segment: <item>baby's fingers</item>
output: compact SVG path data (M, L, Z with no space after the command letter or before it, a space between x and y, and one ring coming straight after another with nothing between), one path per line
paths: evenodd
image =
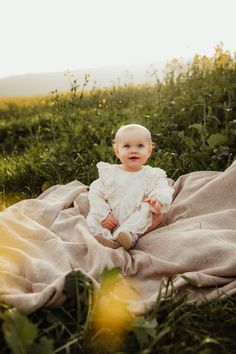
M112 224L107 223L103 225L103 227L111 231L113 228L111 225Z
M144 199L144 202L150 202L151 198L152 197L148 197Z
M112 229L113 228L116 227L117 224L114 222L112 223L111 224Z
M148 198L150 199L149 202L151 205L155 205L156 203L156 199L153 197Z

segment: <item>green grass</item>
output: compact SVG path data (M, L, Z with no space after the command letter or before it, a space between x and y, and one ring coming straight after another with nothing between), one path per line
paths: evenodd
M19 200L36 196L48 187L58 183L65 183L77 179L88 185L97 177L96 161L116 162L111 146L116 129L122 124L133 122L143 124L150 129L156 147L149 162L153 166L157 166L166 170L169 177L176 180L180 175L198 170L213 170L222 171L233 162L236 152L236 58L219 46L211 58L196 56L192 62L181 68L178 62L173 62L168 68L163 81L137 87L131 85L115 86L110 89L98 89L85 93L86 84L78 86L78 81L74 81L70 92L59 95L56 91L47 97L28 100L1 100L0 105L0 207L2 209ZM94 313L96 313L96 301L94 297L94 290L89 280L80 273L72 273L67 277L65 290L67 297L66 303L58 309L41 309L27 317L20 315L17 311L2 304L0 315L0 353L30 354L69 353L166 353L176 354L193 353L207 354L212 353L236 353L235 331L236 327L236 296L199 306L187 304L185 295L160 303L159 298L152 312L128 321L125 316L127 326L120 331L106 323L99 331L94 324ZM111 270L111 277L115 279L117 270ZM105 282L107 270L101 279Z

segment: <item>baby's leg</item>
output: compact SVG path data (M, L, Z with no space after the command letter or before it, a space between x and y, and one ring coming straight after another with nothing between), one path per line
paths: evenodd
M137 239L154 230L158 228L162 221L164 216L163 214L159 214L159 215L152 213L152 223L144 233L140 234L133 234L129 232L121 231L123 232L118 233L117 237L117 241L127 250L134 247L137 241Z
M121 221L119 226L113 234L114 239L116 240L127 250L134 247L139 237L141 237L147 233L157 228L161 223L163 219L163 215L158 215L151 212L148 203L142 203L141 208L137 210L127 219L122 223Z
M164 216L164 214L158 214L152 213L152 223L144 233L139 236L140 237L141 237L150 232L158 228L163 220Z
M107 247L115 249L115 248L119 248L120 246L117 242L113 240L113 236L110 230L103 228L101 224L92 213L89 213L86 219L90 233L94 236L97 241L104 246Z

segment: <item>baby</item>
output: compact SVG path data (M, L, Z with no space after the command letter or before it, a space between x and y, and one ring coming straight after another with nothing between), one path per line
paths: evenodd
M152 152L153 146L149 130L138 124L131 124L120 127L116 133L113 146L115 154L122 164L112 164L101 162L97 164L99 174L99 178L93 182L90 186L89 196L90 210L86 220L90 230L97 240L105 246L113 248L123 247L127 250L134 247L139 237L157 228L161 223L163 219L163 215L168 211L171 203L174 189L169 186L164 170L145 165Z

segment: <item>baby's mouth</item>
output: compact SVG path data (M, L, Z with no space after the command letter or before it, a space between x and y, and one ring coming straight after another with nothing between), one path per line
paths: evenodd
M138 157L134 156L130 157L129 159L133 160L140 159Z

